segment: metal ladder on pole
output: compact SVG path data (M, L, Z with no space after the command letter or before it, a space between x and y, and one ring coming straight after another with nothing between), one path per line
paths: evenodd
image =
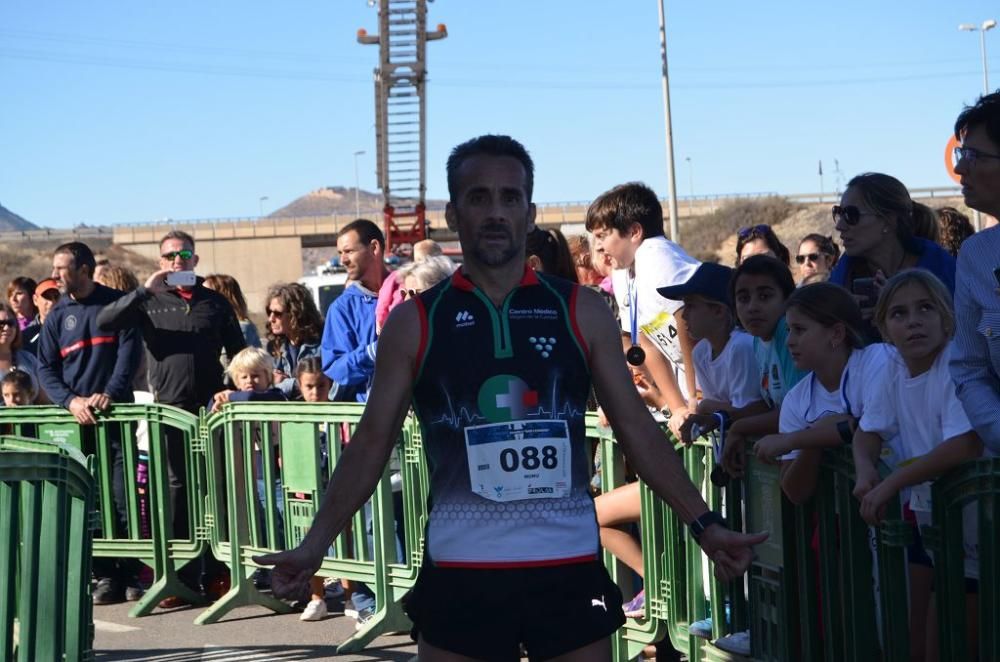
M403 250L426 237L425 207L426 129L426 41L447 37L446 27L439 24L433 33L426 30L427 0L379 0L379 34L371 37L363 29L358 31L358 42L364 44L378 44L380 48L380 64L374 72L376 119L376 157L378 182L384 198L383 214L387 253Z

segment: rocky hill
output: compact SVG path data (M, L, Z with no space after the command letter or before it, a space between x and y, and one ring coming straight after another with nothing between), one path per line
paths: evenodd
M321 188L310 192L268 215L270 217L288 217L319 216L335 214L353 215L355 211L355 188L335 186ZM383 205L382 194L358 189L358 205L362 214L370 216L374 213L380 213ZM429 210L444 208L446 200L427 200L426 205Z
M0 205L0 232L31 230L38 229L38 227L17 214Z

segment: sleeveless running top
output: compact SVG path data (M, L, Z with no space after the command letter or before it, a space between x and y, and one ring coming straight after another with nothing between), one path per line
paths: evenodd
M578 285L526 269L522 280L498 307L459 271L417 298L421 319L421 338L413 396L430 470L430 512L426 541L429 558L439 566L490 567L544 566L596 560L600 543L593 501L588 489L589 469L584 417L591 382L585 345L574 318Z

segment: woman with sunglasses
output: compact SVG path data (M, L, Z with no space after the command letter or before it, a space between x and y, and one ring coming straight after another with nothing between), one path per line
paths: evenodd
M737 234L736 259L736 266L740 265L746 259L754 255L767 255L783 262L786 266L790 266L790 254L788 249L780 240L769 225L762 224L741 228Z
M936 225L936 217L931 209L912 200L907 189L898 179L882 173L863 173L849 181L839 204L832 208L833 219L845 252L830 274L830 282L843 286L856 296L867 326L866 333L868 341L881 341L881 336L870 322L879 291L888 279L905 269L922 268L936 275L953 294L955 285L955 259L945 250L934 242L916 235L913 229L926 226L928 215Z
M828 280L831 270L838 260L840 253L839 247L832 238L817 233L813 233L805 236L800 242L795 259L798 268L799 286Z
M39 393L37 374L38 365L34 355L21 348L22 336L15 310L6 303L0 303L0 378L4 377L8 372L15 369L23 371L29 375L35 388L35 392ZM1 407L4 401L0 400Z
M299 398L299 392L295 377L298 363L306 358L320 355L320 345L323 329L323 320L308 289L299 283L286 283L270 286L266 299L267 333L267 351L274 359L274 385L290 400Z

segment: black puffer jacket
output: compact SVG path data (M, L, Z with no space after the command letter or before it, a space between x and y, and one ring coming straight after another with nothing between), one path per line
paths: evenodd
M141 287L105 307L98 316L98 325L107 330L136 327L141 329L147 353L149 385L157 402L173 405L195 412L216 393L223 389L223 373L219 358L222 348L232 357L245 346L245 341L232 307L223 296L202 286L200 277L189 301L174 291L154 295Z

